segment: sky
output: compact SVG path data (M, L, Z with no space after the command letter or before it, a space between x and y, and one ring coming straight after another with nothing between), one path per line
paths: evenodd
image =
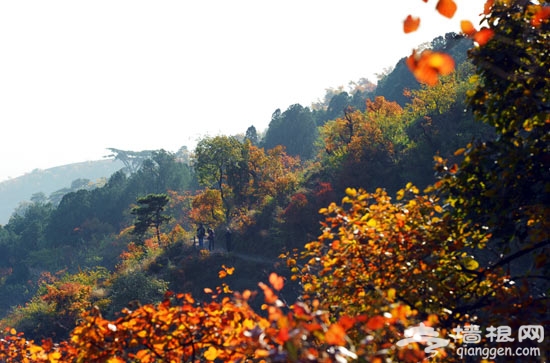
M363 78L376 82L378 76L417 46L449 31L459 32L460 19L475 20L483 8L483 0L456 0L459 9L453 19L445 19L434 10L437 1L407 0L380 1L370 0L227 0L177 1L103 0L91 1L69 0L0 1L0 182L32 171L77 162L103 159L110 147L134 151L163 149L174 153L185 144L192 150L201 137L243 133L253 124L260 133L268 127L273 111L298 103L306 107L323 98L326 88L335 88ZM422 17L419 32L403 34L403 21L409 14Z

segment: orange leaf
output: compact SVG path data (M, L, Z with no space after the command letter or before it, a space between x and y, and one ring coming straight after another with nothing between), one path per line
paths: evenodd
M385 322L385 318L381 316L374 316L367 321L366 326L371 330L375 330L384 327Z
M338 345L340 346L345 344L345 331L343 327L337 323L331 325L325 334L325 338L326 342L330 345Z
M453 72L454 68L454 61L452 57L447 54L438 52L434 52L429 54L427 58L428 65L436 70L439 74L443 75L447 75Z
M276 296L271 288L270 288L265 284L261 282L258 284L263 291L265 296L264 300L267 304L271 304L277 301L277 294Z
M473 37L474 41L480 45L481 46L485 45L493 36L494 35L494 31L490 29L484 27L477 32L475 34Z
M112 357L107 360L107 363L124 363L127 362L123 359L119 357L115 357L117 356L113 357Z
M270 352L268 350L264 349L256 349L254 353L254 357L257 358L266 358L270 356Z
M471 37L475 34L477 30L476 30L471 21L467 20L462 20L461 23L461 31L468 36Z
M420 24L420 18L416 17L413 18L411 15L408 15L404 22L404 31L405 33L409 33L413 32L417 30Z
M279 276L275 273L274 272L270 274L269 279L270 284L272 285L275 290L279 291L282 289L284 285L284 281L283 277Z
M213 293L213 290L210 288L205 288L203 289L204 293L209 294Z
M484 12L483 14L487 15L489 14L494 3L494 0L487 0L485 4L484 5Z
M454 61L452 57L447 54L439 52L435 52L427 50L418 55L414 50L412 55L407 58L406 63L409 68L418 81L432 86L437 83L439 75L449 75L454 69Z
M457 6L454 0L439 0L439 1L436 7L437 11L442 15L448 18L452 18L457 10Z

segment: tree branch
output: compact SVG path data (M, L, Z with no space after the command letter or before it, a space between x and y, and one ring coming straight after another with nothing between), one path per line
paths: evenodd
M486 270L488 271L504 265L528 253L545 246L550 245L550 240L544 240L546 241L539 242L528 248L520 250L504 258L493 265L488 267Z

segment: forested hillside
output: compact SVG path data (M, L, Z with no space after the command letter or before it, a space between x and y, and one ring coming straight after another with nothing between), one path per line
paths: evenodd
M0 228L0 306L5 337L0 344L0 358L7 361L114 362L215 361L388 361L415 362L429 358L435 361L461 362L456 348L465 346L456 326L507 327L515 332L524 324L548 326L549 174L548 154L550 79L547 64L548 15L546 3L511 7L499 1L486 10L492 36L482 45L477 31L466 32L470 38L451 34L433 40L424 56L437 58L403 58L375 89L365 81L349 92L338 92L312 107L297 104L274 112L268 129L260 136L253 125L241 135L219 135L200 138L189 163L164 150L155 151L132 173L115 172L102 187L65 194L58 205L36 199ZM548 359L548 338L524 340L521 347L538 349L533 361ZM437 342L423 340L405 339L405 329L437 328ZM517 342L483 339L476 343L481 347L517 347ZM454 57L454 73L441 71L441 61ZM434 84L425 86L427 72L437 72ZM197 234L202 224L208 231L203 241Z
M10 216L15 212L17 208L26 204L34 198L50 198L54 203L58 203L63 195L71 191L82 188L91 188L103 185L104 182L110 175L124 167L124 163L110 159L71 164L44 170L35 170L19 177L0 182L0 199L2 202L0 206L0 225L5 225L8 221Z

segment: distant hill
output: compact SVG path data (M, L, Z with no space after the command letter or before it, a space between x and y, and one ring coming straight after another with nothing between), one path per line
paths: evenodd
M123 168L124 164L119 160L105 159L106 160L91 161L69 164L44 170L36 169L29 173L19 177L0 182L0 225L6 224L17 206L22 202L29 201L33 194L43 192L47 198L53 193L60 190L71 187L73 181L80 179L87 179L94 183L103 178L107 178L117 171Z

